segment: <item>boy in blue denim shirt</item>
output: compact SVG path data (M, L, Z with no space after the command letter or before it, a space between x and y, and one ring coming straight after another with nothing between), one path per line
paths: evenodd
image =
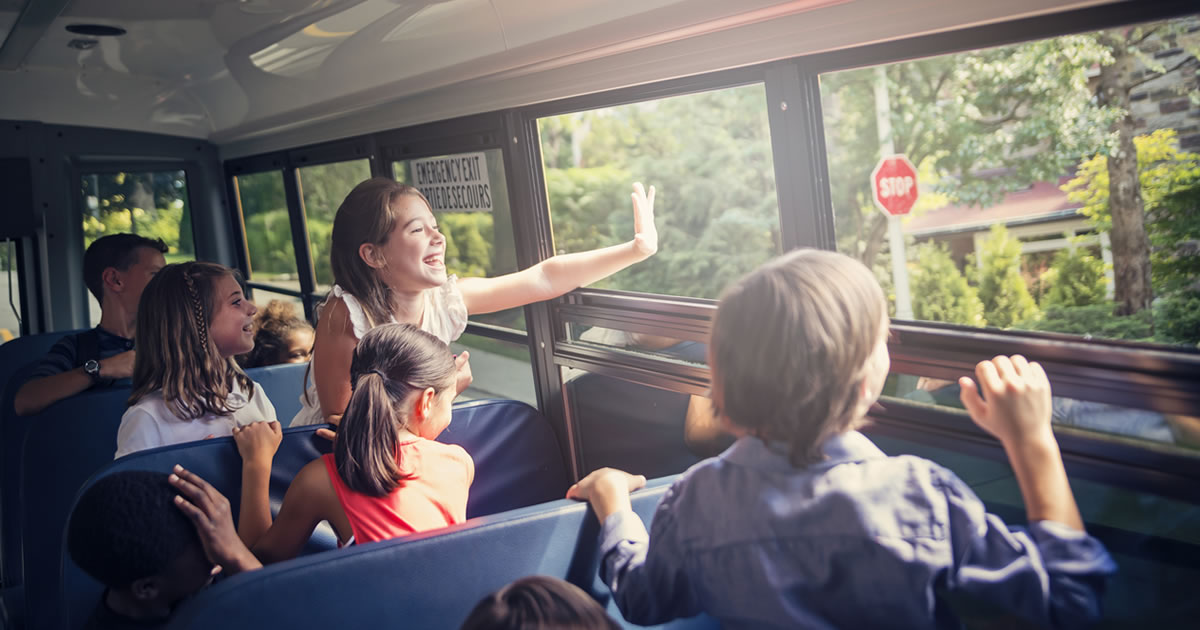
M970 377L961 379L963 403L974 421L1002 442L1022 491L1031 526L1027 532L1008 530L953 473L930 461L910 456L888 457L859 431L889 372L887 311L883 294L870 271L848 256L820 250L800 250L780 257L744 277L722 295L709 348L714 407L737 442L718 457L701 462L683 474L658 504L650 535L630 508L629 492L642 486L644 478L608 468L595 471L570 489L567 497L589 500L601 522L601 572L627 621L648 625L706 612L730 628L847 628L870 627L949 628L962 625L948 601L965 602L986 616L1002 615L1023 625L1070 627L1096 620L1104 581L1116 568L1103 546L1085 533L1051 428L1050 386L1042 367L1017 355L981 362L975 369L980 391Z

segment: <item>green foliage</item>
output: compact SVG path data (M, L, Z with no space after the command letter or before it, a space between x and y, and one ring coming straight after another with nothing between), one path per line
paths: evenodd
M916 297L913 304L914 316L920 320L946 322L981 327L988 325L983 316L983 305L975 288L969 285L944 246L932 243L923 243L909 251L915 251L916 267L910 269L911 294Z
M439 227L446 240L446 263L448 273L456 274L460 277L484 277L492 275L492 215L484 212L443 212L438 215Z
M1182 291L1168 297L1157 299L1154 306L1156 325L1155 331L1159 341L1189 345L1195 347L1200 347L1200 291Z
M1194 283L1200 268L1200 259L1191 244L1200 237L1200 154L1179 150L1175 129L1163 129L1133 139L1138 155L1139 182L1146 215L1146 230L1151 243L1152 280L1156 294L1184 289ZM1063 186L1070 200L1082 204L1080 210L1099 231L1111 231L1112 223L1109 205L1109 177L1106 156L1097 154L1081 164L1075 177Z
M252 274L256 278L262 275L287 275L294 276L296 272L296 263L288 213L286 206L248 215L244 219Z
M556 251L575 252L628 241L634 232L628 185L636 179L657 186L656 223L659 234L659 254L593 286L701 297L717 297L725 283L779 253L778 214L764 87L752 85L542 119L539 123Z
M1073 246L1056 252L1050 268L1042 277L1042 283L1046 290L1041 304L1042 308L1082 306L1097 304L1105 300L1107 285L1103 260L1097 258L1084 247Z
M1142 341L1153 341L1154 323L1152 312L1147 310L1126 316L1114 316L1112 302L1104 302L1085 306L1059 306L1051 307L1042 312L1040 318L1032 318L1019 322L1015 327L1030 330L1064 333L1097 338Z
M1004 225L996 224L991 228L989 237L983 242L981 254L982 267L976 271L978 279L979 297L984 307L984 316L990 325L1001 328L1011 327L1018 322L1026 321L1037 318L1038 309L1020 273L1020 241L1010 235Z
M187 259L194 256L185 175L183 171L105 173L84 175L82 179L82 195L85 202L83 221L84 243L85 248L101 236L119 233L135 233L151 238L161 238L168 246L168 260Z

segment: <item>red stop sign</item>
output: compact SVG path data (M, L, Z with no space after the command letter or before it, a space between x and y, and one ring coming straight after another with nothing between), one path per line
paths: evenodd
M890 216L904 215L910 212L918 197L917 174L916 169L904 155L892 155L882 159L873 170L871 181L874 199L877 206Z

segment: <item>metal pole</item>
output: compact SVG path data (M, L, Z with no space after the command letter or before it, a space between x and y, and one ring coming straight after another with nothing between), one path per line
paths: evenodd
M887 219L895 297L896 315L898 319L913 319L913 314L907 269L907 264L904 240L899 217L889 215ZM895 154L890 121L890 105L888 93L886 72L884 66L877 66L875 70L874 98L876 119L882 159Z

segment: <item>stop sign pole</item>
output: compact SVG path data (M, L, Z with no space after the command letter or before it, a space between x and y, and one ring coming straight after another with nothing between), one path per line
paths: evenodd
M918 195L916 170L904 155L896 155L892 139L891 120L886 71L883 66L876 66L875 71L874 97L876 119L882 159L872 172L871 183L874 201L888 217L889 245L895 295L896 317L900 319L913 319L911 295L907 270L907 260L900 221L900 217L910 211Z

